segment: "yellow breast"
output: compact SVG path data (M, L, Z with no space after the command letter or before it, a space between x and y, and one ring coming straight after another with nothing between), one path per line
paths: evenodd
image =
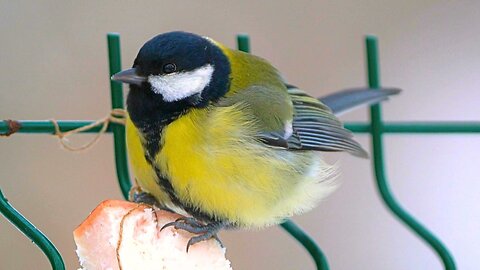
M333 170L319 159L317 154L310 152L293 152L267 147L252 139L258 130L253 117L237 106L213 108L207 110L193 110L168 125L162 134L161 149L155 159L155 163L170 181L178 198L205 213L226 219L241 226L250 227L261 227L278 223L284 218L312 208L317 201L333 191L334 186L330 180ZM146 160L142 143L142 137L131 121L127 118L127 142L129 158L138 184L145 191L155 196L158 201L167 204L171 203L169 197L157 184L155 171Z
M206 213L227 219L240 225L258 227L277 223L283 218L311 207L314 200L319 199L313 186L319 181L316 168L310 176L311 165L320 165L314 153L296 153L270 148L252 139L257 131L256 124L252 117L244 110L240 110L237 105L206 110L193 110L167 126L162 136L163 144L162 148L155 161L170 180L179 198Z

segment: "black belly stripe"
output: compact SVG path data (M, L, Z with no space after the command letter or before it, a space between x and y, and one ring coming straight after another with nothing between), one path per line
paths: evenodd
M183 101L179 101L179 104L165 104L161 98L157 95L150 95L150 91L144 91L140 89L131 88L127 101L127 108L132 121L140 132L143 138L143 146L145 158L155 171L157 178L157 183L164 192L168 195L171 202L177 206L182 208L188 213L194 217L208 223L226 220L216 216L212 216L203 212L196 207L182 202L178 197L170 181L161 171L155 163L155 156L162 150L162 136L163 131L166 126L179 118L183 114L188 113L190 107L186 105ZM153 112L148 110L144 110L144 108L158 107L158 111ZM166 110L171 107L176 109L172 111Z
M178 197L169 179L163 175L158 167L153 163L151 159L146 156L147 160L155 171L157 178L157 183L168 195L172 203L181 208L194 217L198 219L208 223L215 222L219 221L219 219L203 212L196 207L183 203Z

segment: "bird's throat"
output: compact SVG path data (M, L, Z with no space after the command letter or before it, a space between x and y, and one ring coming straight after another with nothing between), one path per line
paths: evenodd
M152 92L148 89L142 89L141 87L131 86L130 91L127 97L127 110L130 118L135 126L143 137L142 144L149 159L153 159L161 149L161 141L163 129L169 124L177 119L191 108L191 106L185 102L166 103L162 97Z

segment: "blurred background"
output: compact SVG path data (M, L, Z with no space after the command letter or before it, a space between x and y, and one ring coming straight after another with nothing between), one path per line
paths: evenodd
M383 105L385 121L430 120L480 120L480 1L354 1L143 1L0 1L0 119L97 119L107 115L110 107L106 33L112 31L121 32L123 67L130 66L141 45L156 34L173 30L183 30L209 36L235 48L235 34L242 32L251 34L252 52L267 59L280 69L290 82L318 96L348 87L366 85L363 36L370 33L379 35L382 85L401 87L404 92ZM96 205L108 198L122 199L115 175L112 137L106 134L95 147L81 153L73 153L63 150L54 136L17 134L0 140L0 186L12 204L51 238L63 255L68 269L78 268L72 232ZM479 179L480 137L475 135L386 135L386 154L387 172L393 190L402 205L441 238L455 256L459 269L477 269L480 246L480 183ZM370 161L339 154L342 174L340 189L313 211L293 219L319 243L327 256L332 269L442 269L440 261L432 251L397 221L381 203L375 189ZM230 231L221 234L234 269L313 269L313 263L305 251L281 229L276 227L256 232ZM0 269L50 269L48 261L36 247L4 219L0 217ZM367 109L360 109L341 117L346 121L367 121ZM90 140L93 135L77 135L70 139L77 144ZM369 136L357 135L359 141L369 149Z

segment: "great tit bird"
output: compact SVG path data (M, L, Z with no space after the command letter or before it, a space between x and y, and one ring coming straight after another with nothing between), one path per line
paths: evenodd
M345 151L359 157L366 157L367 153L353 138L352 133L346 129L326 105L297 88L286 83L278 71L266 61L254 55L231 49L209 38L186 32L171 32L156 36L144 44L140 50L131 68L114 75L111 79L131 85L127 100L128 117L126 124L128 153L137 182L142 191L152 196L163 207L186 216L169 225L195 233L188 246L212 237L222 228L258 228L280 223L290 216L309 210L320 200L334 190L335 168L323 161L321 151ZM340 111L361 103L376 102L397 91L393 89L381 91L355 90L327 97L325 101Z

